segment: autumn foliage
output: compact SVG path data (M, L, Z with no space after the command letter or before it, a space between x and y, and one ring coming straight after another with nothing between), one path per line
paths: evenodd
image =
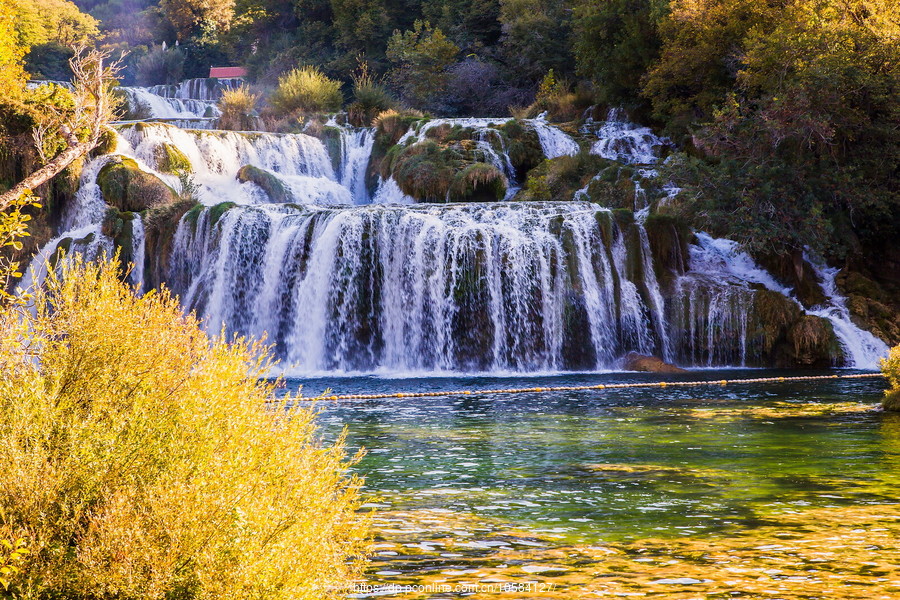
M263 379L269 366L263 346L242 341L211 340L167 293L149 293L140 298L119 281L115 264L83 265L68 264L35 292L30 309L13 306L0 311L0 466L0 540L22 540L27 550L8 588L18 598L333 598L359 571L366 529L366 518L357 514L359 481L348 474L342 440L327 445L318 438L313 412L289 397L276 398L275 383Z

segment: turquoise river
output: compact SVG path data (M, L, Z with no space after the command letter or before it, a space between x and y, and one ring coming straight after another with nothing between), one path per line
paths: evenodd
M634 389L367 400L319 403L325 436L331 440L346 427L350 452L363 446L368 452L355 469L362 476L375 531L372 563L358 589L348 590L348 597L444 598L470 597L565 598L628 597L691 598L900 598L900 575L896 570L900 524L900 416L878 410L884 381L871 379L656 389ZM529 377L453 376L396 379L378 376L288 379L286 389L311 397L329 389L338 394L589 385L662 380L662 376L646 374L592 373ZM733 379L823 373L740 370L717 370L665 376L669 380Z

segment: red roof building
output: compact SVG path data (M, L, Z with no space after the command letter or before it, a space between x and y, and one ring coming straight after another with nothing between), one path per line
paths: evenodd
M210 78L241 78L247 75L246 69L242 67L211 67L209 75Z

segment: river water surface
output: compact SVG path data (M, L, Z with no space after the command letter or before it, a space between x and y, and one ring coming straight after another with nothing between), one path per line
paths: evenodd
M635 389L370 400L322 403L320 420L329 439L347 427L349 450L368 449L356 469L365 479L369 506L375 509L376 553L368 573L370 587L351 591L354 597L554 597L652 596L670 598L763 597L767 598L900 597L900 576L895 572L900 495L900 417L877 410L884 381L871 379L656 389ZM651 374L595 373L506 378L473 376L394 379L374 376L288 379L287 388L313 397L329 387L337 394L565 386L662 380ZM685 380L730 379L823 373L717 370L665 377Z

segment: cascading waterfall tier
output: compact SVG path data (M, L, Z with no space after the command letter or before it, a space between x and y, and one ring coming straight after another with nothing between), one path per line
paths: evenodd
M309 135L187 130L170 125L145 123L121 128L114 153L133 160L132 165L184 195L188 189L200 206L174 215L164 234L146 213L112 210L97 180L114 155L101 156L85 165L76 199L62 214L63 233L48 244L34 261L34 281L39 282L58 246L93 257L112 254L115 248L137 264L128 277L138 292L163 283L178 293L186 309L196 310L211 330L267 337L283 360L301 371L547 371L616 368L618 359L630 350L687 366L775 366L773 346L789 344L796 322L829 335L839 347L833 363L873 369L887 346L852 323L845 302L834 286L836 271L810 260L827 299L823 306L807 308L732 242L697 233L690 240L662 232L669 263L659 260L661 226L647 208L636 213L611 211L586 201L588 188L579 191L572 202L418 204L389 176L370 189L375 130L342 126L330 120L321 138ZM613 112L599 130L592 152L639 165L640 178L651 178L662 140ZM399 143L424 139L431 129L444 125L466 129L478 157L504 174L514 195L516 176L501 130L508 119L439 119L416 123ZM578 153L579 145L568 135L539 118L523 122L548 159ZM167 91L173 101L211 102L212 97L186 98L198 84ZM772 305L790 318L784 323L771 323ZM121 229L106 229L110 215Z
M538 203L526 205L496 204L365 208L333 210L318 208L242 207L229 210L216 223L208 210L193 223L184 219L177 232L169 281L187 307L199 311L212 331L224 324L229 331L258 336L266 331L284 360L307 370L499 370L532 371L612 367L620 354L630 350L653 354L663 348L651 324L656 319L643 272L643 247L636 224L620 225L611 212L588 203Z

